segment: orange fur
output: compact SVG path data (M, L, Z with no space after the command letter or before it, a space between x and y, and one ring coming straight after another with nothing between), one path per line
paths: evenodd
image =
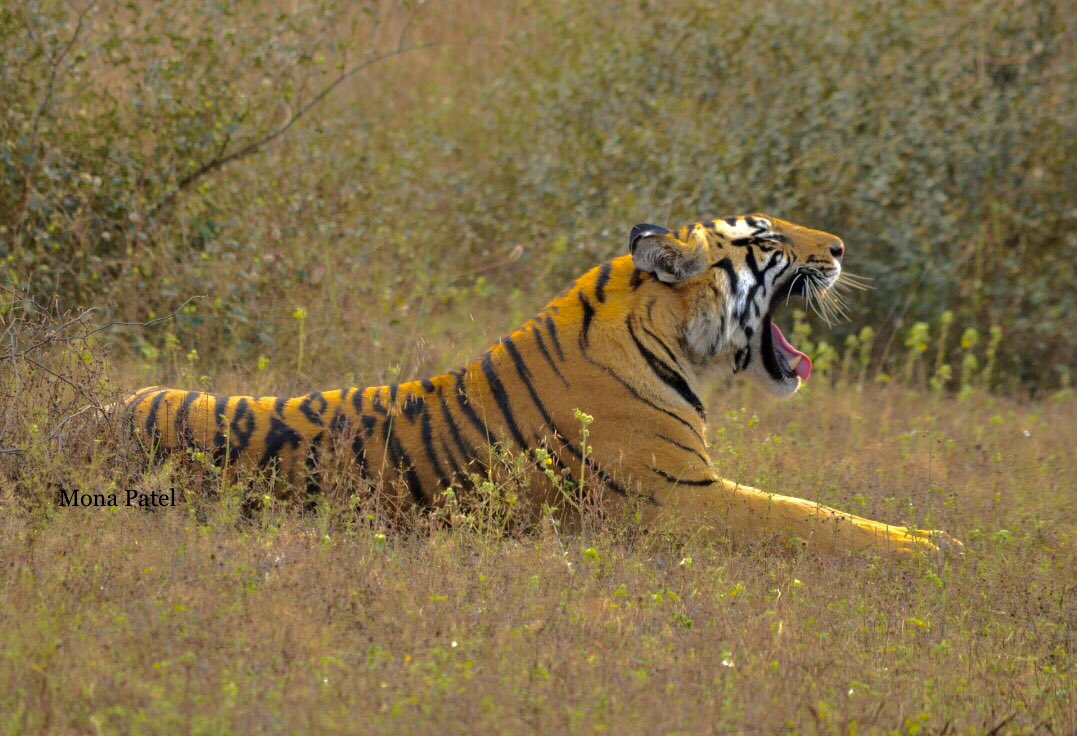
M533 318L460 370L397 385L324 391L293 398L221 396L156 387L140 390L124 402L135 426L161 448L199 447L236 462L296 468L310 463L318 448L336 437L346 437L355 462L367 477L402 479L417 506L438 504L439 491L486 467L492 442L524 450L545 447L557 469L578 483L585 464L584 488L602 489L608 502L638 504L644 523L746 538L767 534L798 537L826 550L880 547L901 551L937 551L939 541L960 545L939 533L892 527L797 499L767 493L717 477L709 461L699 385L706 377L748 372L781 396L794 392L802 380L772 356L770 299L795 288L798 277L827 286L838 277L844 244L837 237L760 215L696 223L675 233L649 225L633 229L632 252L591 269ZM578 409L592 416L586 462L581 451ZM531 502L558 502L549 484L538 483Z

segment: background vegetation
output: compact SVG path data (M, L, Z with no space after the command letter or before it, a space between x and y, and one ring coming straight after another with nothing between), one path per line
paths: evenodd
M6 732L349 731L359 722L383 731L702 732L727 730L928 733L1074 731L1075 467L1074 396L1075 97L1074 8L1055 2L640 2L618 7L569 2L307 3L16 2L0 5L0 721ZM602 523L569 535L549 525L521 539L498 523L506 489L492 489L474 513L398 531L345 481L310 514L274 500L274 487L179 458L153 465L92 411L124 390L156 382L227 392L287 394L429 374L459 364L533 312L584 269L625 249L628 228L640 220L671 224L757 208L845 236L850 270L875 279L845 323L828 327L793 309L778 318L817 363L812 383L793 400L775 403L746 387L718 387L709 397L711 451L722 474L888 521L944 528L967 543L964 561L830 559L661 538ZM51 503L57 487L182 489L182 507L154 514L57 510ZM266 499L254 517L240 514L248 496Z
M444 2L427 5L211 2L197 3L17 3L0 10L0 253L6 273L44 300L100 308L120 319L142 321L171 311L191 295L208 295L165 329L121 341L144 358L164 349L198 350L207 373L295 352L299 335L293 309L306 307L308 344L321 358L302 379L338 377L348 369L384 378L387 365L414 374L443 366L429 357L458 344L464 356L529 313L584 268L625 248L626 233L635 222L683 223L697 218L760 209L839 233L849 242L849 269L874 278L876 289L856 304L855 320L835 328L836 343L868 324L881 334L877 357L891 359L899 330L951 310L959 329L1001 327L1007 340L994 382L1031 391L1068 381L1074 362L1075 147L1071 121L1077 111L1073 8L1062 2L848 3L647 2L624 4ZM313 108L316 95L367 60L425 44L347 77ZM440 333L447 339L430 353L412 350L416 337ZM480 336L468 317L486 309L501 316ZM148 370L161 381L167 363Z

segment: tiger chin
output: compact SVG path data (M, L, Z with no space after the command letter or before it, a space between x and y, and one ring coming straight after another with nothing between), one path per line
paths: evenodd
M717 476L708 455L701 385L707 379L748 375L779 397L791 395L811 376L812 360L789 342L772 318L772 308L792 298L820 299L841 279L844 244L839 237L759 214L696 222L677 231L644 223L631 229L628 253L590 270L531 319L463 367L427 379L367 388L348 387L292 397L218 395L150 386L127 397L121 406L136 433L158 450L193 449L212 454L220 463L278 468L318 489L319 461L327 447L344 448L346 459L371 485L400 489L401 502L422 510L438 506L449 487L467 488L470 476L491 472L491 445L513 448L548 466L533 475L526 503L536 511L548 505L568 514L562 478L603 508L639 519L645 527L745 541L775 537L827 552L885 550L901 553L961 551L961 543L941 532L894 526L851 515L806 500L760 490ZM592 416L584 451L578 410Z

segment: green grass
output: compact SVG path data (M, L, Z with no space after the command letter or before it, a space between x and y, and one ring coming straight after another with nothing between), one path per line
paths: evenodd
M713 452L720 472L772 490L812 498L875 518L946 529L967 543L964 560L794 556L767 545L734 548L681 539L647 538L612 524L574 535L548 526L523 537L455 529L385 530L330 502L312 514L269 508L244 522L233 498L196 496L179 508L157 511L56 509L5 498L0 526L0 559L5 560L0 601L0 724L6 733L331 732L698 733L720 732L929 733L983 733L1003 723L1002 732L1071 732L1074 727L1074 406L1071 397L1032 405L973 394L958 402L892 387L836 390L820 383L786 402L772 401L746 387L711 396ZM136 480L146 486L191 480L170 463Z

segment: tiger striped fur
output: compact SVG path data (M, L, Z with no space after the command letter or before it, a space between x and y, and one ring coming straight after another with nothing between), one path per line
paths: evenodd
M652 225L637 225L630 235L630 252L588 271L533 318L461 369L418 381L367 388L344 388L289 398L216 395L150 386L133 394L123 402L135 426L159 448L199 448L235 462L295 469L316 461L318 450L333 438L347 437L351 458L367 479L397 481L419 509L438 504L441 490L488 465L490 444L501 443L522 450L544 447L558 470L578 482L584 467L584 487L604 489L604 503L635 504L644 523L747 539L768 535L797 538L823 550L856 550L879 547L908 553L961 545L942 533L886 525L795 498L765 492L716 476L707 454L704 406L698 389L703 378L749 374L777 395L791 395L810 374L811 360L791 346L771 320L770 306L792 294L821 293L839 280L844 245L838 237L760 214L699 222L674 232ZM558 504L556 490L537 473L530 502ZM586 454L580 450L580 427L575 408L593 416Z

